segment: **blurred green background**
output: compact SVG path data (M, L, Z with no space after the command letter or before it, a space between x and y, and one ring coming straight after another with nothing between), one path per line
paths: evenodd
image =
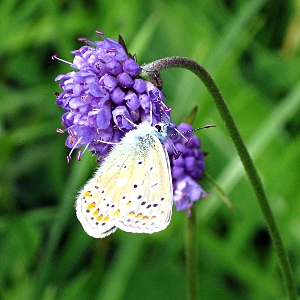
M80 163L74 157L70 164L65 163L68 150L64 144L66 136L56 133L55 128L60 127L61 109L55 105L55 92L60 90L54 79L57 75L70 71L69 65L50 59L53 52L72 62L71 50L77 49L83 44L76 39L83 36L93 40L100 38L94 33L96 29L115 39L121 33L130 52L135 53L140 64L173 55L186 56L202 64L212 75L224 96L250 151L261 176L288 253L299 289L300 265L300 113L300 6L299 1L233 0L185 1L121 0L68 1L32 0L28 1L2 0L0 4L0 141L0 299L62 299L186 299L185 246L186 212L174 212L170 226L162 232L153 235L131 234L119 231L104 239L92 239L84 232L75 216L74 200L79 189L91 175L96 165L95 158L87 152ZM196 76L182 68L162 72L166 101L173 109L173 120L179 123L196 104L199 108L194 125L216 124L217 128L197 132L203 143L203 150L209 152L206 161L207 171L229 195L234 207L232 212L213 194L197 203L198 231L199 282L201 299L284 299L285 295L277 258L272 247L262 215L231 141L207 91Z

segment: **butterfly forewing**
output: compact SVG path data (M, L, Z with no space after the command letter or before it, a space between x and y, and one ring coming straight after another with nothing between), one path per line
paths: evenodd
M146 133L138 128L134 132L134 144L129 136L124 138L121 144L117 145L111 152L104 162L96 172L93 178L85 186L78 197L76 204L76 208L77 216L86 232L90 235L97 238L106 236L113 232L118 228L128 232L151 233L162 230L169 224L171 216L173 197L172 186L169 162L165 148L158 138L153 134Z

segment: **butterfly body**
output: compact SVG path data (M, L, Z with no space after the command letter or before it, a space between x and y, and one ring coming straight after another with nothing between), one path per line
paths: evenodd
M143 122L124 136L120 143L115 146L95 173L94 177L88 181L78 196L76 203L76 214L86 232L92 237L99 238L107 236L118 228L127 232L142 233L151 233L161 231L167 227L171 218L173 199L172 181L168 154L163 144L167 135L167 124L160 123L153 127L149 122Z

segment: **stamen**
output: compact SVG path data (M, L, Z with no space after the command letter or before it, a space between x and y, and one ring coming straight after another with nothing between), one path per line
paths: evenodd
M81 157L83 153L81 150L79 150L77 156L77 160L80 161L81 159Z
M188 146L191 142L193 138L192 138L188 139L188 140L185 144L185 146Z
M73 147L69 153L69 155L67 157L67 162L69 163L71 161L71 157L72 153L78 144L81 142L82 138L80 137L76 142Z
M69 62L60 58L59 58L57 54L53 54L52 57L53 60L58 60L70 65L71 65L73 64Z
M64 133L66 132L66 129L64 130L60 128L56 128L56 132L59 133L63 134Z
M104 39L105 39L105 35L100 31L98 30L94 31L97 32L95 33L99 35Z
M89 41L87 38L83 37L78 37L77 40L83 42L88 43Z
M76 137L77 136L69 127L67 130L70 136L72 137Z
M111 53L116 51L116 48L111 48L106 50L107 53Z

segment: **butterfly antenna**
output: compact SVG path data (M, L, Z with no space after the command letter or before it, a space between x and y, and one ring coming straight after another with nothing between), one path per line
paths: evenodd
M193 129L182 132L179 131L176 127L174 128L177 133L186 140L186 147L191 142L192 138L189 139L184 136L184 134L191 133L189 132L194 132L198 130L202 130L203 129L216 127L216 125L212 124L208 125L205 125L205 126ZM170 135L174 136L178 134L173 133L175 134L169 134L170 137Z

